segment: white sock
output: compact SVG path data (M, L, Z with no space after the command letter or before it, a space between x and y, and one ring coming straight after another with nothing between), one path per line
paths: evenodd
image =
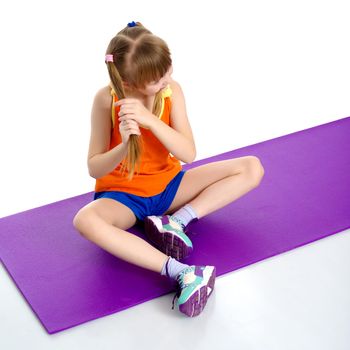
M172 220L173 219L181 225L183 229L192 221L197 219L198 221L198 217L192 206L188 204L186 204L186 205L171 215Z
M176 278L180 272L184 270L185 268L189 267L189 265L183 264L178 261L170 256L169 256L168 260L164 263L163 268L161 272L161 275L166 276L173 279L177 279Z

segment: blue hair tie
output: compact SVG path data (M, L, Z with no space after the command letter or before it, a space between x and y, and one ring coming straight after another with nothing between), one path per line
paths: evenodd
M130 22L128 24L129 27L133 27L137 25L134 21Z

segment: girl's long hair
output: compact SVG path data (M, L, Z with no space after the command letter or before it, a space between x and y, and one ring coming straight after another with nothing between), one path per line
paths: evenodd
M172 64L171 55L170 51L165 41L155 35L149 30L144 27L140 22L136 22L136 25L132 27L127 26L118 33L110 42L107 49L106 54L113 54L113 62L106 62L112 87L120 100L126 97L122 82L128 82L131 88L142 89L149 83L153 81L157 81L164 76ZM140 168L140 161L142 149L142 135L131 134L129 138L128 143L128 151L125 159L121 163L121 170L123 174L126 169L128 170L128 179L131 180L134 174L136 165ZM155 96L152 112L154 115L159 116L161 110L162 94L160 90ZM114 108L113 101L112 108Z

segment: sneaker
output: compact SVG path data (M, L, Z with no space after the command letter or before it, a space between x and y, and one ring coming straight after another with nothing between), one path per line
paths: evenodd
M174 220L172 220L170 214L165 216L147 216L144 221L144 227L146 235L153 244L160 250L167 255L169 255L178 260L186 258L193 250L193 246L191 241L188 237L180 224Z
M174 307L175 298L177 298L177 304L180 311L190 317L198 316L203 310L206 305L207 301L214 289L216 273L216 268L213 266L191 266L181 271L176 279L178 284L177 287L177 292L174 297L172 310Z

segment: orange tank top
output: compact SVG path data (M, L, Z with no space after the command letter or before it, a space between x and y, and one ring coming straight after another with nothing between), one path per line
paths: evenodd
M130 182L127 178L128 172L126 169L123 175L120 171L121 163L111 172L96 180L95 188L95 192L110 191L120 191L144 197L148 197L156 195L162 192L173 178L181 171L182 167L180 161L169 152L150 130L140 127L143 149L141 156L140 168L135 167L135 172ZM119 125L118 114L120 106L112 106L112 126L109 150L113 148L122 142L121 136L119 130ZM170 126L171 95L172 91L169 85L162 93L162 107L159 119ZM112 88L111 93L114 102L118 101L118 97Z

